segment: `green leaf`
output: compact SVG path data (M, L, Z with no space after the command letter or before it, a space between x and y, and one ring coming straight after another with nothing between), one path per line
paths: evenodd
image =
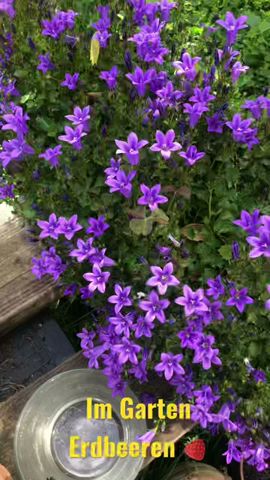
M132 219L129 224L130 225L130 229L137 235L139 235L148 236L151 232L153 227L153 223L150 217L143 219Z
M181 233L182 235L190 240L197 241L195 242L203 241L205 237L204 233L203 232L204 225L202 224L191 224L187 225L181 229Z
M223 245L219 250L221 257L228 261L230 261L232 257L232 254L231 245Z
M151 217L152 221L162 225L167 225L169 222L169 218L164 211L160 209L156 209L151 215Z

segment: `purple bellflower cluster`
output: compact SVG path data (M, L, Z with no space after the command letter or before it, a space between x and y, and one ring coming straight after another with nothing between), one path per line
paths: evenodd
M30 117L23 111L22 107L13 106L9 113L5 113L2 117L5 123L2 126L2 131L11 131L15 133L16 137L9 141L4 140L2 146L3 149L0 153L0 161L3 167L5 168L13 161L17 162L22 161L25 157L30 155L34 155L35 151L26 141L26 136L28 132L28 127L27 123Z
M111 37L110 28L111 28L110 9L111 8L107 5L108 6L100 6L97 8L99 15L100 13L100 18L97 22L92 24L92 29L93 27L96 31L94 37L99 43L102 48L106 48L110 37Z
M50 20L43 20L42 23L43 30L42 31L42 35L50 37L54 39L54 40L58 40L66 31L74 29L77 13L72 10L62 11L57 12L55 16Z

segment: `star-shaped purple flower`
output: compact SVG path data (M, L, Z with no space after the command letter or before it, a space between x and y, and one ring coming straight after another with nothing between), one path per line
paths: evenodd
M172 152L175 152L181 149L182 147L179 143L174 141L175 137L175 133L173 129L168 130L165 134L162 131L158 130L156 132L156 143L151 146L150 150L154 152L160 152L162 156L165 160L168 160L171 156Z
M44 54L46 55L41 55L37 58L39 58L39 63L37 69L38 70L39 70L44 74L45 74L49 71L51 71L55 69L55 65L51 62L50 54L48 53Z
M207 336L205 335L200 339L196 345L195 353L193 363L201 363L204 370L210 370L212 363L219 366L223 364L218 356L220 349L212 349L212 345L215 343L215 338L211 335Z
M184 306L185 311L185 315L188 316L195 314L199 314L207 311L208 308L205 302L204 290L201 288L193 292L191 288L187 285L184 285L183 290L184 296L179 297L174 301L179 305Z
M82 126L84 132L89 132L90 109L89 105L83 108L81 108L77 106L75 106L74 110L72 115L66 115L65 118L72 122L73 126Z
M225 288L222 281L221 275L219 275L214 279L209 279L207 280L207 284L209 287L206 292L207 296L211 296L215 299L213 300L218 300L219 297L225 294Z
M48 238L58 239L59 235L58 229L59 225L59 221L54 213L52 213L49 217L48 221L38 221L37 224L42 231L39 236L40 239Z
M72 216L71 215L70 219L66 219L65 217L60 217L59 220L59 225L57 229L57 233L62 234L64 235L67 240L71 240L78 231L82 230L83 227L77 222L78 218L77 214Z
M180 284L179 280L173 275L173 266L172 262L169 262L169 263L165 265L163 269L160 267L156 266L152 266L151 268L151 272L152 272L154 276L147 280L146 285L153 287L157 287L158 290L160 295L164 295L166 292L168 287L171 286L176 286Z
M59 158L62 154L62 147L61 145L57 145L57 146L53 148L49 148L44 151L46 152L41 153L39 156L39 158L43 158L47 161L49 162L52 167L57 167L59 164Z
M123 170L119 170L114 178L110 176L106 179L105 183L110 187L110 193L119 192L126 198L130 198L132 194L132 181L136 175L136 171L132 171L126 174Z
M111 70L101 72L99 78L105 81L107 85L110 90L115 90L117 86L117 78L119 74L119 71L117 66L113 66L111 69Z
M167 309L170 304L169 300L165 299L160 299L156 291L151 291L149 295L147 300L143 300L139 302L139 306L142 310L147 312L145 316L146 320L154 321L156 319L161 323L165 323L166 321L164 310Z
M176 71L176 75L182 76L183 74L186 78L186 79L191 81L195 80L197 74L196 69L196 65L201 59L201 57L196 57L192 58L189 53L185 52L182 56L182 57L181 61L177 61L173 62L173 66L175 67Z
M184 151L179 153L180 156L185 159L186 162L185 162L187 166L192 166L196 164L199 160L205 156L205 152L200 152L198 151L196 146L189 146L185 153Z
M131 165L137 165L139 162L139 150L145 147L149 142L146 140L138 140L138 136L133 132L131 132L128 136L127 142L119 140L115 140L116 146L117 144L118 150L115 152L118 154L124 154L127 158L129 161Z
M62 135L58 137L59 140L70 144L76 150L81 150L82 148L82 141L81 143L82 137L83 137L87 134L83 130L83 125L80 125L74 128L74 129L68 126L65 126L65 135Z
M247 16L240 16L239 18L235 18L234 14L231 12L227 12L226 15L225 20L219 20L215 23L217 23L224 28L227 32L227 40L229 45L231 45L236 42L237 35L239 30L244 29L249 27L246 23L246 22L248 18Z
M247 295L248 291L247 287L240 290L233 288L231 290L230 288L230 293L231 297L227 300L226 305L229 306L235 306L240 313L243 313L247 304L253 304L255 300Z
M161 189L161 185L159 184L156 185L152 187L147 187L146 185L142 184L141 183L140 188L140 189L143 194L143 196L138 199L138 204L141 205L148 205L151 211L153 211L157 209L159 205L168 202L168 198L160 194Z
M106 216L102 215L97 218L97 219L92 217L88 219L88 222L89 226L86 231L87 234L93 234L93 236L97 238L102 236L109 227L110 227L108 223L106 223L105 217Z
M260 226L261 226L260 210L256 209L251 214L245 210L241 211L240 219L233 221L233 223L241 228L249 234L252 235L256 235Z
M97 289L100 293L104 293L106 289L106 284L108 281L110 276L110 272L103 272L99 266L95 264L93 267L92 272L84 274L83 277L86 281L90 282L88 286L89 291L93 293Z
M77 239L77 249L73 249L68 256L75 257L79 263L86 261L84 260L89 260L91 256L94 252L93 243L94 238L90 238L85 241L81 239Z
M156 365L155 367L155 371L159 373L163 373L167 381L171 380L174 375L182 375L186 374L184 369L180 364L183 358L182 354L175 355L170 352L166 353L161 353L161 362Z
M127 307L132 305L132 301L130 297L131 287L126 287L122 288L119 284L116 284L114 288L115 292L115 295L113 295L108 298L108 302L114 304L115 304L115 311L117 314L121 311L123 307Z
M136 88L138 95L142 97L145 95L147 86L152 80L155 74L155 70L154 69L150 69L146 71L143 71L140 67L136 67L134 73L132 73L126 74L126 76L130 81L135 88Z
M61 84L61 86L66 87L70 90L73 91L75 91L78 85L79 77L79 73L74 73L72 76L70 73L66 73L65 75L65 79Z

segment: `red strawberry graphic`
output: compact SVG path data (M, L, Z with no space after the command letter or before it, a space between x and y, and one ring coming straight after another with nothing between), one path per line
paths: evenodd
M201 461L203 460L205 456L206 448L204 440L200 439L197 439L186 445L184 449L185 454L189 457L194 460Z

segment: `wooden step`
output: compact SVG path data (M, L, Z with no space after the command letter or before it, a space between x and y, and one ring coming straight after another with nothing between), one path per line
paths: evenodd
M15 218L0 225L0 335L3 335L37 313L50 303L59 298L60 294L59 289L55 288L55 283L49 280L39 281L31 274L31 260L33 256L39 255L40 247L39 243L34 244L30 242L28 233L19 220Z
M86 367L87 362L81 353L77 353L59 366L54 369L40 378L32 384L15 394L8 400L0 404L0 442L1 462L10 472L12 474L13 480L19 480L15 465L13 444L16 425L21 412L25 404L37 388L50 378L59 373L73 369L84 368ZM167 431L159 435L156 439L162 441L160 442L176 441L186 434L193 426L190 421L181 421L177 422L173 422L169 427ZM152 385L156 395L159 395L159 390L156 385ZM143 468L151 462L150 458L145 461ZM163 398L161 394L159 398ZM140 392L136 391L137 395Z

